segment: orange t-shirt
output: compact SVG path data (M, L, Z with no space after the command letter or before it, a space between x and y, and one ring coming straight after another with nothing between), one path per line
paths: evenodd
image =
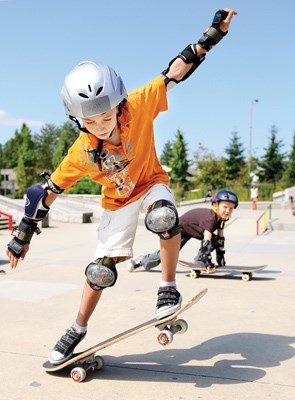
M101 206L106 209L114 210L138 199L153 185L157 183L169 184L169 177L162 167L157 157L154 140L153 122L159 113L168 110L166 88L163 78L159 76L146 85L128 94L128 101L122 109L122 114L119 118L120 128L121 146L115 146L105 141L103 143L103 148L100 154L102 170L99 170L98 163L94 163L94 155L98 145L98 139L93 135L82 132L69 150L67 155L51 176L52 181L62 189L68 189L87 174L94 181L102 185Z

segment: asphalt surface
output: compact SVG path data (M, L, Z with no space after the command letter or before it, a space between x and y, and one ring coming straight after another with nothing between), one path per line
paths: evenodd
M158 399L163 400L196 399L217 400L275 399L294 400L295 396L295 256L295 230L275 230L256 237L256 220L263 210L251 211L248 206L237 209L226 229L226 263L246 266L269 264L266 269L253 275L253 279L247 283L238 275L213 275L190 279L188 271L178 267L177 274L178 288L185 301L204 288L208 288L208 292L202 300L182 315L190 327L184 335L176 335L171 346L162 347L156 342L157 329L149 329L103 350L100 355L104 357L105 365L101 371L89 371L84 382L75 384L69 377L70 369L52 374L45 373L41 367L52 347L75 318L80 299L86 265L92 260L96 242L96 224L71 224L51 221L50 228L44 228L42 234L33 239L30 252L16 270L10 270L5 254L6 243L11 239L8 231L0 231L0 298L1 325L0 356L0 399L11 400L107 399L114 400ZM88 334L77 350L82 350L133 326L150 319L154 316L157 289L160 278L160 267L150 272L138 271L129 273L126 262L118 266L119 278L115 287L106 290L90 322ZM139 224L134 247L134 255L156 250L159 239ZM295 218L289 210L274 209L273 219L294 227ZM181 250L180 259L191 261L200 243L192 240ZM181 207L180 214L189 208Z

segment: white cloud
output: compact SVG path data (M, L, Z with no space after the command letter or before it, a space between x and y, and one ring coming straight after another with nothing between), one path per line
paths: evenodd
M32 120L20 117L16 117L12 116L4 110L0 110L0 126L7 127L13 127L17 128L21 126L24 123L30 127L31 128L39 128L43 126L44 125L44 121L36 120Z

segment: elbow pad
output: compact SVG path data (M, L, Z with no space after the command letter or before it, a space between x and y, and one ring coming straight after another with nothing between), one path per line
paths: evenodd
M26 197L25 208L25 217L38 221L42 220L46 216L49 211L49 207L45 205L45 200L48 194L46 189L40 184L35 184L28 189Z
M33 185L28 189L26 198L25 207L25 217L29 218L36 221L39 221L46 217L50 209L45 203L48 194L47 189L57 194L59 194L64 191L54 184L50 178L50 176L46 171L39 175L42 176L46 181L44 185L38 184Z
M172 60L170 62L168 68L163 71L162 73L167 89L168 90L173 87L180 82L181 82L187 79L199 66L204 60L205 59L205 55L198 56L197 52L195 48L195 45L191 44L190 44L177 56ZM186 73L182 79L178 81L175 79L168 78L166 74L169 72L170 68L173 63L177 58L181 58L186 64L192 64L191 69Z

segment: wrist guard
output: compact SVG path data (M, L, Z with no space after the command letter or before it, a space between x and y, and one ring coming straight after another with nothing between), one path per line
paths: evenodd
M201 263L203 266L208 267L213 267L214 265L212 262L212 258L211 253L212 249L212 245L210 240L202 240L201 242L201 246L196 257L194 259L194 263Z
M225 251L220 249L221 248L216 248L216 261L219 267L220 266L225 266L226 264L224 256L225 255Z
M168 68L163 71L162 74L164 78L164 81L168 90L180 82L181 82L187 79L199 66L204 60L205 59L205 55L198 56L196 49L194 44L190 44L172 60L170 62ZM192 64L192 66L190 70L186 73L182 79L178 81L175 79L168 78L166 74L169 72L170 68L173 63L177 58L181 58L186 64Z
M225 238L218 235L216 235L215 239L216 243L216 247L220 249L223 249L225 244Z
M24 248L24 245L30 243L32 237L35 232L38 234L42 232L40 230L37 226L37 224L28 218L23 217L18 228L13 230L12 233L13 238L8 244L8 249L15 257L20 258Z
M207 51L210 51L219 41L223 39L223 37L229 32L224 32L220 29L219 25L221 21L227 18L228 14L228 12L224 10L218 10L215 14L214 18L213 19L212 24L203 34L203 35L198 42L199 47L200 46Z

